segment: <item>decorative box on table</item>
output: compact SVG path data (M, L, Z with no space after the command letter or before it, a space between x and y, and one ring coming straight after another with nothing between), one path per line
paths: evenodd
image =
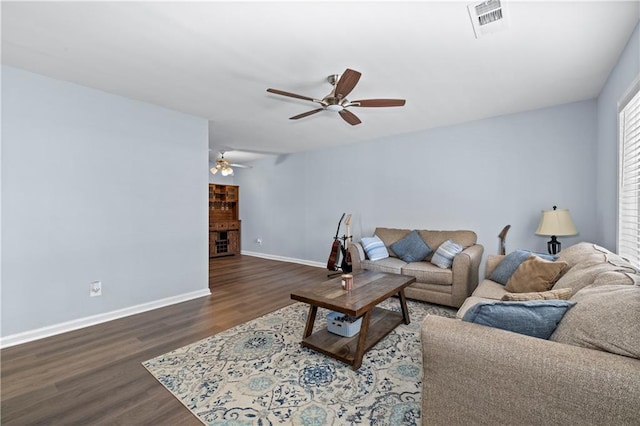
M332 312L327 315L327 328L329 332L345 337L351 337L358 333L361 326L362 318L357 318L338 312Z

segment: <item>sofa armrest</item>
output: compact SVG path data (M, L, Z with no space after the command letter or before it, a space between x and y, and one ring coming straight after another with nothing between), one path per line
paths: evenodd
M493 328L452 319L429 315L422 323L421 334L423 350L423 392L422 425L495 425L518 424L537 425L600 424L637 425L639 420L638 405L640 398L640 360L599 351L548 341Z
M352 266L352 270L355 271L362 269L361 261L365 259L365 254L364 250L362 246L359 242L354 242L349 244L349 248L348 249L351 256Z
M484 250L483 246L479 244L475 244L466 248L460 253L454 257L452 268L453 275L452 282L452 301L457 306L461 306L465 299L472 293L479 283L479 269Z

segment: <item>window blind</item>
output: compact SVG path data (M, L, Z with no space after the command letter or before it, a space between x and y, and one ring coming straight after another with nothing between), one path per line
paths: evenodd
M620 104L619 111L619 178L618 201L618 253L632 262L635 266L640 266L640 81L636 83Z

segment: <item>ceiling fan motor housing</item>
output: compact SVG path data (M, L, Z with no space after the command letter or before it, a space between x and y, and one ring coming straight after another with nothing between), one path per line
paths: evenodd
M340 77L340 74L332 74L327 77L327 81L333 86L335 86L337 83Z
M346 99L341 100L338 98L333 96L329 96L325 98L324 97L323 101L325 104L325 108L331 111L339 111L343 109L344 108L342 104L342 103L346 101Z

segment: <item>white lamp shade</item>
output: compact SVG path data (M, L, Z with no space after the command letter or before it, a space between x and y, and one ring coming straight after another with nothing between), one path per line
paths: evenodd
M543 210L539 225L536 231L536 235L551 236L567 236L576 235L578 232L572 220L568 210L564 209L558 209L554 210Z

